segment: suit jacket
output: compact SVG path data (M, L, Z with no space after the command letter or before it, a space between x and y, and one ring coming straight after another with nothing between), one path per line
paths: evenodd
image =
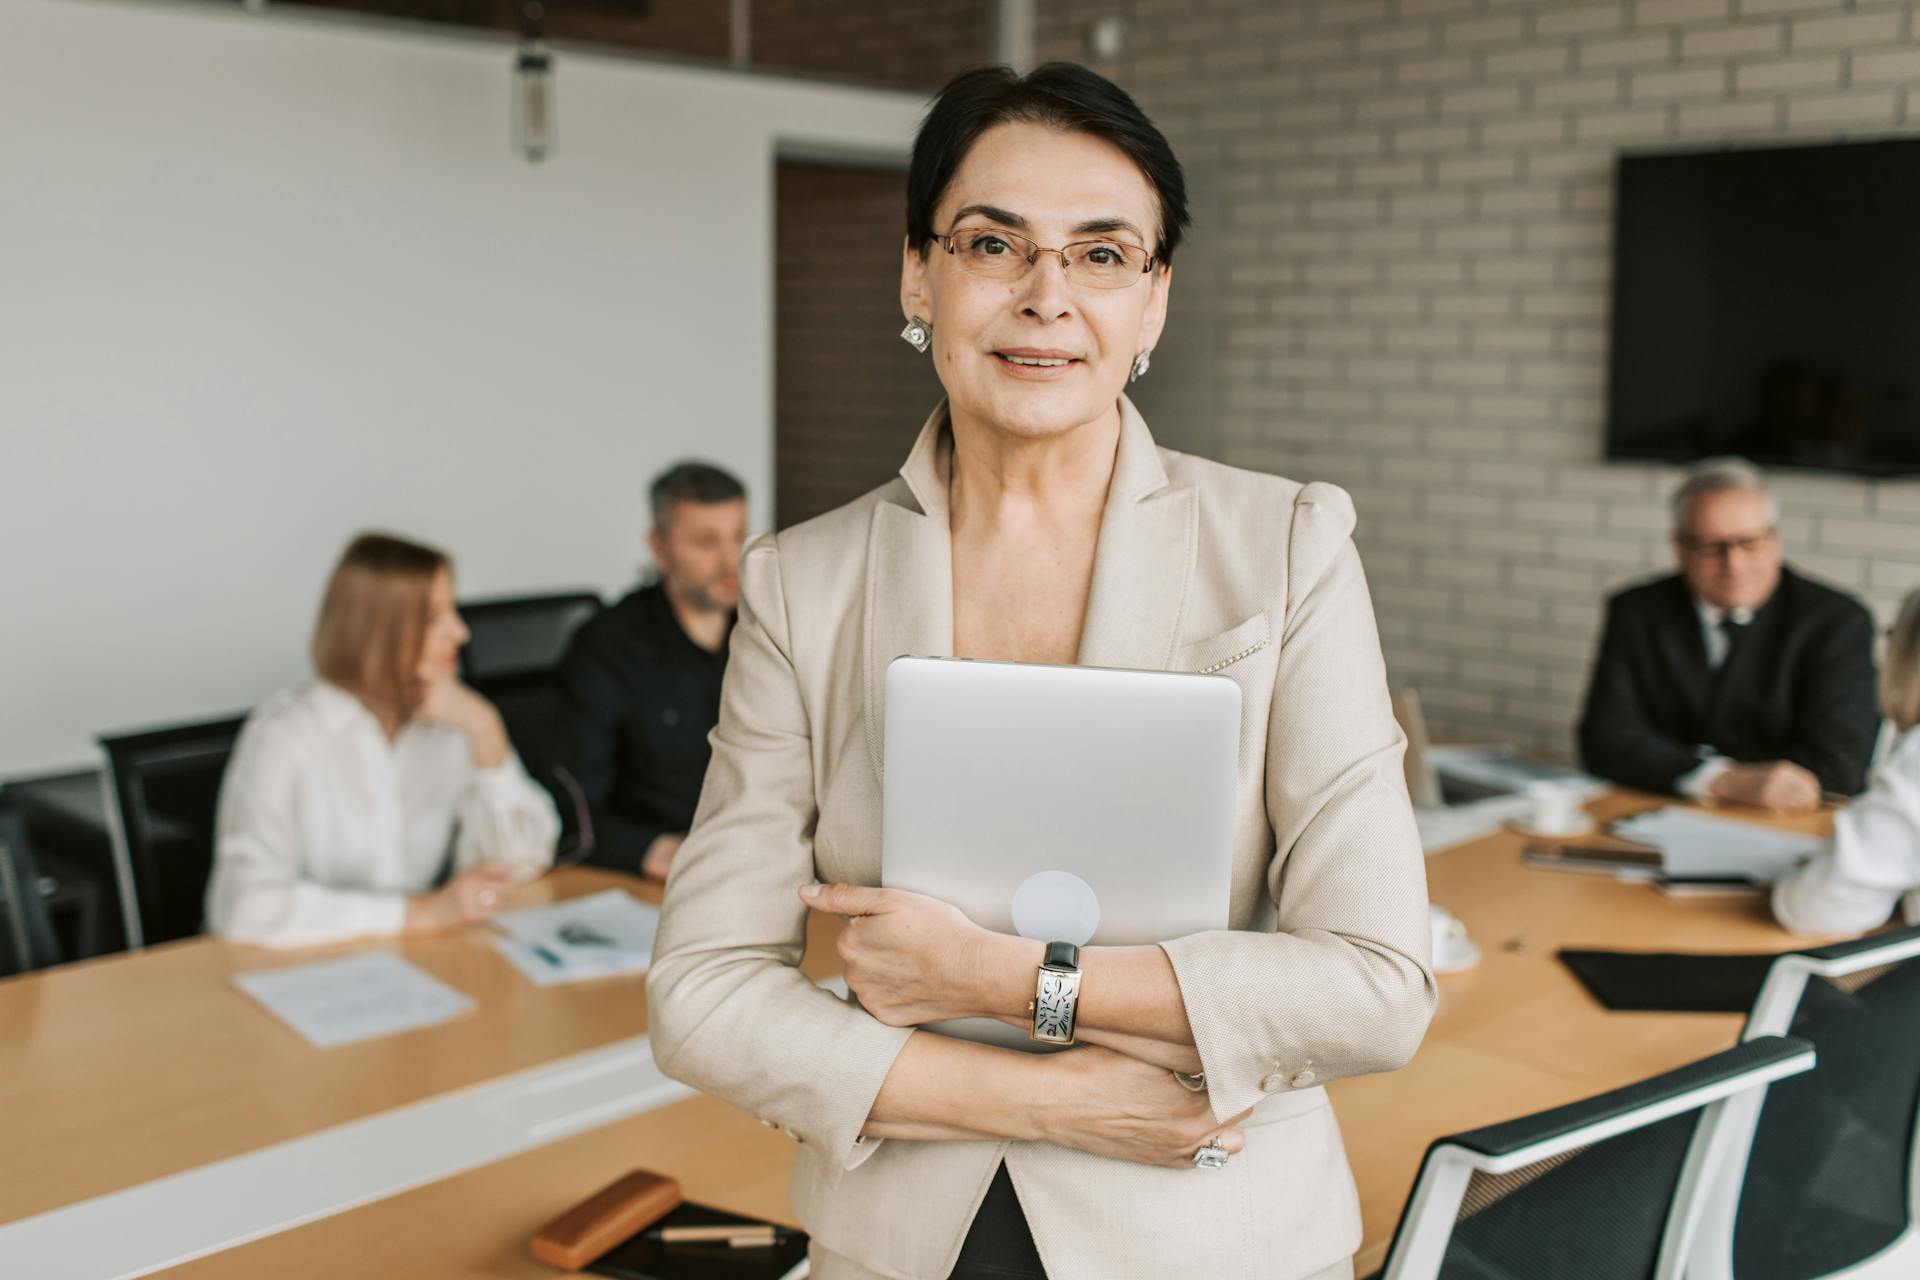
M1086 665L1195 671L1216 667L1242 686L1243 704L1229 929L1165 942L1221 1120L1253 1107L1246 1150L1218 1173L1139 1166L1044 1143L860 1141L858 1135L909 1029L889 1027L798 973L807 920L796 889L812 881L880 882L884 670L898 654L951 654L950 437L944 407L931 416L898 479L838 511L753 543L743 555L743 597L700 811L673 870L648 986L654 1055L666 1073L735 1103L801 1142L791 1196L815 1241L818 1276L945 1278L997 1166L1005 1159L1049 1274L1059 1280L1200 1274L1285 1280L1343 1264L1361 1238L1357 1198L1322 1083L1404 1064L1421 1039L1434 1002L1423 859L1401 770L1404 740L1391 713L1378 636L1342 490L1235 470L1157 448L1132 404L1122 399L1123 427L1102 525L1078 660Z
M1624 785L1652 792L1672 792L1678 780L1700 763L1699 746L1739 762L1791 760L1813 772L1826 790L1852 796L1862 791L1878 725L1872 618L1854 598L1783 568L1780 583L1716 670L1708 668L1701 620L1685 580L1676 574L1627 589L1612 597L1579 731L1581 753L1587 770Z

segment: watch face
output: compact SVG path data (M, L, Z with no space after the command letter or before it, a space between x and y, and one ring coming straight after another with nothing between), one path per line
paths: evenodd
M1070 1031L1077 984L1070 977L1044 972L1040 980L1034 1016L1034 1034L1045 1037L1066 1038Z

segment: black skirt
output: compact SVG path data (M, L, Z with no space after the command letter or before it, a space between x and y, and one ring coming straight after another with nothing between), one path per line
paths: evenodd
M1046 1280L1046 1275L1005 1163L997 1170L966 1237L949 1280Z

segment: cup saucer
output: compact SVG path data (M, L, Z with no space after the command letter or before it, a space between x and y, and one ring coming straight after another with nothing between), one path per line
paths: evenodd
M1480 947L1469 939L1458 939L1433 956L1432 961L1434 973L1449 973L1462 971L1474 967L1481 958Z
M1551 829L1539 827L1519 818L1506 823L1508 829L1524 837L1547 840L1567 839L1591 835L1598 825L1589 817L1583 815L1579 821L1562 828Z

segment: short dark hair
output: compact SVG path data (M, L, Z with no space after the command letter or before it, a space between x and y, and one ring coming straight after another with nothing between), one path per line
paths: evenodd
M650 502L655 528L664 528L679 503L714 504L745 498L745 487L736 477L721 468L705 463L687 461L678 463L656 477L650 487Z
M934 236L933 212L968 152L984 132L1003 123L1032 123L1095 136L1116 146L1134 161L1155 191L1159 206L1160 239L1153 253L1162 264L1169 262L1190 220L1183 170L1165 138L1122 88L1078 63L1048 62L1023 76L1004 66L979 68L957 75L936 96L916 135L908 180L907 240L923 254Z

